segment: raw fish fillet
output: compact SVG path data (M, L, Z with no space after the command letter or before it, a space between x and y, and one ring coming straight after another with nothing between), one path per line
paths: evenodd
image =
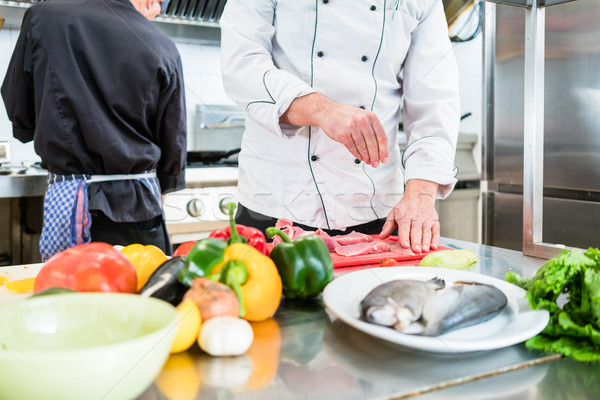
M499 313L507 304L507 299L502 291L491 285L469 282L456 282L442 291L441 291L424 305L422 315L424 330L420 334L428 336L436 336L457 329L473 325L489 320Z

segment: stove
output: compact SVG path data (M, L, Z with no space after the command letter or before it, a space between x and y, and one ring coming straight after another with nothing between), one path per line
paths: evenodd
M164 214L171 241L175 245L191 240L197 240L207 237L213 230L228 226L228 217L227 204L231 202L237 203L237 189L238 171L237 166L216 165L199 167L187 167L186 172L186 189L166 194L164 202Z
M171 241L175 245L190 240L198 240L207 236L215 229L226 227L229 220L226 205L231 202L237 203L237 184L238 178L237 157L240 150L246 115L245 111L234 105L216 105L198 104L195 115L191 116L194 121L193 128L189 132L187 153L186 186L184 190L171 193L165 196L164 207L165 218Z

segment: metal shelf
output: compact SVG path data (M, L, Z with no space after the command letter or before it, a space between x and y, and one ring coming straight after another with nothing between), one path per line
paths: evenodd
M516 6L525 7L529 8L534 6L541 7L545 7L563 3L570 2L576 0L483 0L485 1L499 4Z
M204 19L197 17L193 18L175 15L168 11L152 20L165 34L174 39L182 39L189 41L210 44L216 44L220 42L220 28L218 20L214 18ZM22 1L0 0L0 17L5 19L3 28L14 29L19 29L26 9L39 1Z

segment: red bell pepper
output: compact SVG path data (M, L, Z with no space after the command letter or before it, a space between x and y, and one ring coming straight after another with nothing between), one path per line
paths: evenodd
M136 293L137 289L137 272L126 256L122 252L115 249L110 244L99 242L91 242L67 249L52 256L44 265L37 276L34 287L34 294L52 287L59 287L82 292L113 292Z
M252 227L236 224L234 218L233 212L236 207L235 203L229 203L228 205L230 222L230 226L223 229L215 230L209 234L209 237L223 240L229 243L240 242L246 243L256 249L264 255L269 255L269 250L266 244L266 237L259 229ZM238 235L231 236L232 228L234 226L238 234Z
M174 252L172 257L185 256L188 254L192 247L196 244L196 240L190 240L192 241L187 241L179 245Z

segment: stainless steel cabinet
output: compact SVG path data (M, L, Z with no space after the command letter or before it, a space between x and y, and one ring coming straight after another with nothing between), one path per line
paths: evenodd
M484 212L483 243L498 246L521 250L524 242L523 211L527 204L523 202L524 177L543 182L542 218L533 228L542 227L543 242L576 247L600 246L597 230L600 213L600 74L600 26L597 22L600 17L600 3L596 0L578 0L545 8L545 46L543 68L539 73L544 77L543 84L543 176L532 171L530 165L524 163L524 155L536 151L527 145L525 114L532 107L524 95L526 85L536 75L526 74L526 35L526 21L527 9L499 4L495 6L495 13L486 13L486 24L494 27L490 67L486 68L487 104L492 115L487 118L489 132L484 135L485 161L488 191L484 195Z

